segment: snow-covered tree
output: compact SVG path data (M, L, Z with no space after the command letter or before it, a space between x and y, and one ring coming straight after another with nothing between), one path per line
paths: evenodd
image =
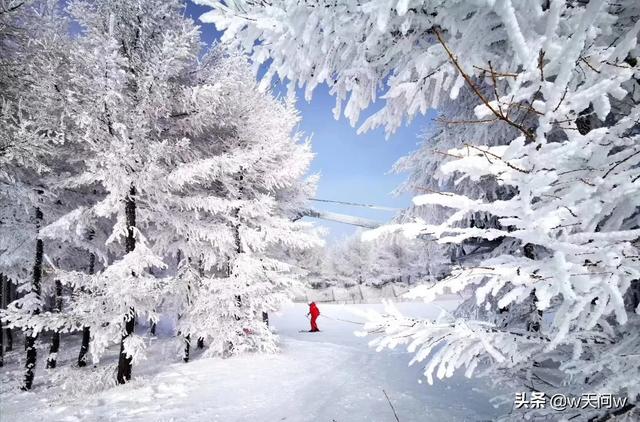
M435 205L453 210L441 224L409 223L400 228L419 236L429 235L443 243L458 244L473 239L512 238L516 242L473 267L454 270L450 277L430 288L416 288L412 295L430 300L443 292L474 288L477 305L507 310L506 324L445 315L437 321L411 320L393 312L375 319L368 328L386 334L377 340L380 347L408 344L417 362L429 358L424 374L443 378L464 366L469 376L478 367L519 387L577 394L586 391L627 395L629 404L614 414L632 413L640 393L637 350L638 298L639 179L638 32L640 28L640 7L637 2L575 1L395 1L312 3L303 1L231 2L201 1L216 8L202 18L226 30L224 39L249 51L258 64L271 59L267 79L276 74L307 87L308 95L318 83L327 82L340 103L346 100L345 115L353 122L378 96L384 100L384 107L366 120L361 131L382 124L389 132L428 107L436 107L444 93L456 100L463 85L476 97L471 119L457 124L508 127L494 142L476 140L477 128L470 128L462 144L444 151L450 159L439 165L439 173L456 184L492 182L509 193L496 200L459 192L429 192L414 199L416 206ZM459 224L477 212L496 220L497 225ZM596 409L579 414L584 418L610 417L612 410ZM546 379L549 372L560 378Z
M187 88L180 102L180 128L189 132L196 153L193 160L168 175L168 186L179 200L174 205L182 210L179 218L184 220L173 233L165 232L156 244L163 245L163 254L172 253L181 257L177 277L181 289L178 328L187 341L187 354L190 339L203 339L211 355L248 350L275 350L275 337L263 321L263 315L280 307L301 285L298 279L301 273L292 264L290 257L300 251L317 245L319 240L309 229L308 223L293 221L314 187L303 180L312 156L308 143L301 141L301 134L295 131L300 118L293 105L274 98L271 93L258 91L256 81L245 58L213 51L209 57L205 57L193 76L194 84ZM165 213L173 219L174 213Z
M390 283L412 284L432 281L441 271L442 262L439 256L431 256L432 249L421 239L411 238L398 233L392 233L365 239L360 231L353 235L324 248L321 252L316 252L309 266L310 271L309 280L313 287L320 288L333 286L350 287L361 285L380 287Z
M419 321L409 329L406 320L394 313L371 324L374 329L386 327L387 336L377 342L384 347L405 336L418 361L430 356L425 372L428 378L449 376L456 368L465 367L470 376L477 365L488 365L492 372L510 374L510 383L553 392L614 392L629 397L630 404L617 412L633 412L640 390L637 384L637 356L630 352L640 346L635 335L639 311L637 298L639 217L637 147L638 143L637 48L638 25L631 26L622 10L593 2L577 13L558 4L539 16L546 26L546 47L532 30L523 44L531 51L541 51L538 62L518 62L526 69L518 72L508 94L476 107L478 119L496 111L511 98L526 103L538 117L535 132L523 129L508 146L480 147L473 144L447 151L454 159L439 168L443 174L461 173L463 177L481 184L484 177L498 178L499 183L515 191L513 196L495 202L439 192L416 197L415 204L437 204L456 210L442 225L427 225L420 231L430 233L444 243L460 243L471 238L515 238L521 247L485 260L477 267L457 270L436 288L413 291L413 296L431 298L444 291L458 291L474 285L476 303L497 312L508 309L507 315L498 321L474 320L447 315L434 322ZM497 218L501 227L458 227L458 221L477 211ZM580 416L601 417L609 412L604 409ZM432 352L435 345L444 345L441 352ZM572 32L563 29L568 20ZM576 63L584 63L584 69L576 69ZM564 374L558 383L556 371ZM541 320L542 312L550 315Z
M42 277L45 246L39 231L48 221L52 221L63 209L54 192L54 180L64 166L60 150L67 137L67 102L62 92L66 84L67 66L63 53L68 48L67 21L58 12L56 2L13 2L3 3L3 10L0 14L0 45L2 49L0 60L0 175L0 236L3 240L0 250L0 271L27 293L10 306L24 316L40 314L43 307ZM30 389L33 381L36 358L36 339L40 329L36 327L24 327L26 336L26 368L24 388Z
M362 241L358 235L344 239L343 243L337 245L331 254L332 264L338 285L349 287L356 285L368 284L372 275L370 265L372 261L373 252L371 243Z
M302 251L296 255L296 261L299 266L305 270L305 280L309 287L319 289L330 287L336 285L333 268L333 261L331 252L335 249L328 245L321 245Z
M62 227L76 224L87 214L110 221L111 227L107 241L111 253L103 258L104 269L92 276L81 273L60 270L56 276L75 289L72 302L63 322L67 330L91 327L91 352L95 360L113 341L120 341L120 357L117 376L118 382L123 383L130 379L133 360L141 358L145 342L133 332L136 315L157 320L157 309L165 282L151 274L152 269L166 266L159 255L155 254L143 233L155 222L148 219L162 204L163 185L157 181L167 174L188 151L186 141L172 137L168 132L172 124L173 96L181 89L177 79L193 62L200 48L199 34L196 26L182 15L183 5L179 2L136 2L114 1L95 3L72 1L67 5L71 17L82 29L66 56L70 60L68 98L72 104L73 142L88 153L77 156L75 162L82 171L71 175L65 183L66 188L86 189L96 186L105 194L96 202L67 214L59 223Z
M105 2L70 1L67 5L69 19L79 26L79 33L70 39L64 26L58 28L66 45L51 55L64 64L64 84L42 82L65 100L46 116L64 127L64 144L51 155L58 166L56 176L46 180L51 197L60 209L40 224L39 257L43 260L42 238L51 246L46 263L55 298L52 312L31 311L29 296L12 304L2 315L10 326L38 332L46 329L55 331L48 366L55 366L60 331L83 331L79 367L85 364L88 349L96 362L110 345L121 343L116 381L123 383L131 378L132 363L144 357L145 340L134 332L136 317L156 322L161 311L179 313L177 328L188 346L191 339L204 339L211 353L276 350L276 337L265 323L269 312L277 309L294 294L302 272L294 263L296 254L320 243L309 224L295 220L314 189L313 179L303 179L312 156L309 145L296 128L300 119L293 103L277 99L269 92L260 91L245 57L215 48L199 59L201 45L198 27L184 15L183 2L113 0ZM15 91L37 95L26 83ZM14 260L23 266L24 256ZM62 20L61 13L51 15Z
M446 98L442 100L438 110L438 117L434 122L433 127L423 133L419 149L397 161L393 169L396 173L409 173L407 180L398 188L396 192L418 194L438 192L450 192L488 201L507 199L514 193L512 188L499 184L496 177L488 175L479 180L472 180L457 172L443 174L440 170L441 165L455 158L449 155L447 151L453 148L459 148L471 142L475 145L506 145L517 135L517 131L509 125L498 125L493 122L477 122L473 109L477 102L477 95L467 86L461 88L457 99ZM442 261L449 261L449 265L465 265L477 263L479 259L512 247L514 240L505 236L490 241L475 238L453 245L434 244L434 242L425 242L425 246L429 249L432 259L439 255ZM441 224L454 212L449 208L430 204L413 205L399 214L395 222L412 222L419 219L429 224ZM475 212L467 215L456 224L463 227L500 227L497 218L486 213ZM484 95L491 94L492 87L484 82L480 76L473 81L481 85ZM515 118L531 124L532 117L520 110L514 112ZM495 80L501 90L507 87L506 82Z
M439 267L442 263L442 258L432 254L430 243L418 238L409 238L399 233L392 233L368 241L374 250L370 270L374 275L371 282L376 285L383 285L387 283L403 283L409 285L434 281L441 271Z
M476 36L479 32L490 31L493 26L503 24L494 9L510 14L508 3L487 1L469 6L466 1L372 1L365 4L350 1L318 2L277 0L269 2L197 0L201 4L213 6L212 10L201 17L201 21L214 23L218 30L224 30L222 40L249 52L257 66L266 63L265 83L275 76L290 81L290 86L305 85L305 98L310 98L315 87L325 82L336 97L335 117L343 113L354 125L364 110L379 98L384 102L383 107L367 119L359 130L363 131L382 124L390 133L400 126L405 118L411 119L419 113L424 114L431 108L438 107L442 98L450 88L452 98L456 98L464 81L437 42L436 29L441 28L467 34L451 41L454 50L476 65L487 69L487 59L492 61L494 68L507 61L500 46L503 38ZM459 42L463 48L455 48Z

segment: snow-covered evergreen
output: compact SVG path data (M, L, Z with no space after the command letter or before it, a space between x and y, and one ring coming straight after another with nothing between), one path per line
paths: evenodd
M384 106L365 121L361 131L380 125L391 131L420 112L439 105L444 94L461 102L463 120L450 123L464 126L460 145L453 139L435 177L439 184L427 183L428 191L414 199L415 206L433 205L450 209L437 223L420 221L383 227L377 233L402 230L411 235L429 236L443 244L460 244L476 238L490 243L499 239L514 240L473 266L454 268L450 276L433 287L416 288L411 295L431 300L444 292L472 289L479 308L494 309L490 315L508 314L502 323L445 315L435 321L409 320L394 312L373 318L368 330L386 333L375 341L381 348L407 344L416 354L414 361L428 360L425 373L430 380L450 376L461 367L471 376L477 367L520 388L534 389L541 382L549 395L561 388L573 394L590 391L628 396L630 403L621 412L633 412L640 393L637 355L638 293L639 184L638 117L638 40L640 9L637 2L510 1L372 2L362 4L345 1L316 8L304 1L236 2L229 4L202 0L216 7L202 18L225 30L225 41L245 48L258 63L271 59L266 79L276 75L306 86L308 96L318 83L328 83L339 104L346 101L344 113L354 124L362 111L379 96ZM482 189L479 195L465 188L454 192L438 189L449 180L456 188L466 185ZM492 219L491 224L461 224L475 214ZM608 417L606 408L580 414L584 417ZM488 183L505 192L497 197L481 185ZM481 135L483 130L491 130L492 140ZM532 414L551 411L533 409Z
M379 288L390 283L408 285L434 282L448 267L440 254L434 254L433 242L426 242L420 239L411 238L398 233L392 233L363 240L362 231L325 247L320 251L314 250L312 256L303 261L303 266L309 273L307 277L314 288L338 287L350 287L361 285Z
M211 353L277 350L277 338L266 324L267 315L289 300L300 283L294 254L320 243L307 222L294 221L315 187L313 181L304 179L312 154L297 127L299 119L294 103L278 100L269 92L260 91L245 57L214 47L201 57L200 29L185 15L182 1L112 1L100 2L68 1L65 12L43 2L19 6L11 22L23 24L20 43L6 60L12 83L3 106L3 147L9 152L3 156L3 196L21 199L3 207L3 229L21 233L26 223L28 240L2 245L2 272L16 279L27 276L36 256L33 282L19 281L32 292L14 302L1 315L8 326L32 332L30 379L35 361L35 334L48 330L54 332L49 365L55 366L60 332L84 331L78 365L85 365L87 349L96 364L114 343L121 345L116 380L121 384L131 379L131 365L145 358L148 342L135 328L137 319L157 323L161 313L178 315L177 329L182 339L203 339ZM53 301L52 311L43 312L40 275L44 266ZM20 208L37 214L36 220L25 220ZM43 185L41 189L24 197L19 193ZM67 23L78 26L78 34L70 34ZM24 75L10 67L20 65L29 71ZM43 213L49 202L56 212ZM20 109L23 97L30 108ZM19 62L23 56L35 62Z
M178 302L178 330L187 340L202 339L212 354L257 350L272 351L276 350L276 339L263 320L269 312L276 310L300 287L300 271L288 257L317 245L319 240L309 229L309 223L294 221L297 213L314 189L312 182L303 180L311 159L310 147L296 130L299 118L293 104L277 100L268 92L260 92L246 59L239 56L221 56L218 51L200 64L193 78L198 83L184 93L184 100L180 126L194 136L195 158L167 176L169 187L175 197L175 208L179 210L179 225L171 211L164 211L166 222L161 227L176 226L167 239L162 229L157 243L164 246L162 253L180 256L177 279L182 293Z
M0 271L25 294L12 305L24 317L36 316L43 311L44 303L43 266L45 245L40 231L46 223L54 220L68 205L57 199L55 194L56 180L59 172L65 171L64 155L60 152L67 139L68 122L67 100L63 92L66 86L67 63L64 53L68 47L67 20L60 16L56 3L38 2L32 5L21 2L8 2L0 17L0 44L2 51L0 58L0 124L2 128L0 136L0 237L2 241L0 248ZM36 339L40 330L35 326L26 331L26 352L24 389L31 388L37 356Z

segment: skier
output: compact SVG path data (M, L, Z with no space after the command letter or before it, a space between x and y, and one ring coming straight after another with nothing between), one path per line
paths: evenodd
M317 322L316 324L317 319L320 314L320 312L315 302L311 302L309 305L309 312L307 316L311 315L311 328L308 332L316 332L320 331L317 326Z

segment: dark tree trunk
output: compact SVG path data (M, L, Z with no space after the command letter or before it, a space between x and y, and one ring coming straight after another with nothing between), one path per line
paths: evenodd
M156 323L154 320L150 319L149 318L150 334L154 336L156 335ZM152 268L151 268L148 270L150 275L156 277Z
M224 346L223 353L224 356L230 356L234 348L233 342L227 341ZM237 224L235 227L235 232L237 252L240 253L242 252L239 234L239 227ZM232 266L230 260L227 265L227 276L231 278L232 272ZM239 309L241 305L241 298L240 294L235 296L236 307ZM237 313L233 318L238 322L241 318ZM240 211L236 208L235 215Z
M85 367L87 363L86 360L86 355L88 351L90 339L91 335L89 326L84 326L83 329L81 346L78 358L78 367ZM91 252L89 259L89 274L92 275L95 273L95 255ZM91 231L89 236L91 240L93 237L93 231Z
M37 335L31 328L26 331L25 346L26 353L25 372L23 390L30 390L32 387L37 357L37 351L35 346ZM42 263L43 259L43 241L38 237L36 241L36 247L31 292L39 297L41 292ZM43 215L40 209L36 208L36 226L38 233L42 222ZM36 308L33 312L34 315L39 315L40 309Z
M190 358L191 337L190 333L183 337L185 345L183 357L183 362L188 363ZM186 299L187 307L191 306L191 285L187 284L187 291ZM177 255L176 268L179 269L182 258L181 250L177 250ZM201 278L203 275L202 261L201 259L199 271ZM189 264L191 263L191 257L187 257ZM200 338L198 341L198 347L202 343ZM183 316L179 314L177 319L179 319ZM178 334L181 335L180 331Z
M4 280L5 284L4 285L6 289L6 296L4 308L6 309L8 305L15 299L15 288L12 283L8 276L5 276ZM5 328L4 332L6 336L6 342L5 351L13 351L13 337L11 328Z
M59 350L60 340L60 333L57 329L53 334L50 348L49 355L46 366L49 369L54 369L57 365L57 354ZM55 313L61 313L62 309L62 285L60 280L55 280Z
M0 295L1 293L0 302L0 308L5 309L7 308L9 301L9 297L8 278L4 274L0 273ZM1 327L2 322L0 320L0 367L4 366L3 365L3 360L5 348L4 347L4 343L5 329Z
M129 315L127 320L125 322L125 333L122 337L118 363L117 380L118 384L123 384L131 379L132 363L132 358L126 354L124 345L125 341L133 332L135 325L135 319L133 315Z
M264 323L268 326L269 326L269 314L266 312L262 312L262 319Z
M7 293L5 287L5 276L0 272L0 304L2 309L5 309L5 303L7 300ZM3 367L4 347L4 330L1 326L2 322L0 321L0 367Z
M532 300L533 304L532 314L530 315L530 319L527 324L527 331L532 332L540 332L541 327L541 323L543 312L537 309L536 305L538 301L535 295L535 288L531 293Z
M200 259L198 265L198 270L200 278L204 277L205 273L204 267L203 264L203 259ZM196 346L199 350L204 348L204 338L200 337L199 337L197 341ZM190 287L189 289L189 293L191 291Z
M185 363L189 362L190 352L190 335L188 335L184 337L185 345L183 360Z
M11 328L7 328L5 331L7 338L7 342L6 346L5 351L12 351L13 349L13 331Z
M233 226L234 232L234 242L237 256L243 252L240 230L240 224L239 222ZM243 200L243 181L244 177L243 172L243 168L241 167L236 179L238 183L238 193L237 200ZM230 355L234 348L233 343L229 341L224 345L223 355ZM230 278L232 274L232 262L230 257L227 267L227 274ZM238 218L240 212L240 208L235 208L232 213L233 218ZM236 294L235 299L238 310L241 306L241 297ZM233 317L238 321L241 319L239 314L237 314Z
M5 276L5 281L7 284L8 297L7 304L11 303L12 301L16 299L16 288L8 277L9 276ZM5 351L13 351L13 329L9 328L5 328L6 340L6 344Z
M133 333L135 325L135 311L132 307L129 313L125 318L125 330L121 340L121 344L119 358L117 376L117 382L122 385L131 379L132 365L132 357L126 355L124 345L127 338ZM132 184L129 195L126 199L125 206L125 212L127 228L127 236L125 242L126 252L130 254L135 248L134 228L136 227L136 204L135 199L136 189Z
M533 289L530 294L532 301L532 305L533 307L531 316L530 314L530 319L527 323L527 331L534 332L540 332L543 312L537 309L537 302L538 302L535 289ZM535 248L533 244L527 243L524 247L523 253L526 258L532 259L536 259L535 254Z
M626 302L627 308L630 312L634 312L640 305L640 279L636 279L630 281L630 286L625 295Z
M88 350L91 336L90 327L84 325L82 333L82 339L81 346L78 358L78 367L85 367L87 364L86 357Z
M7 278L3 275L5 274L0 273L0 308L5 309L7 308L8 302L8 297Z

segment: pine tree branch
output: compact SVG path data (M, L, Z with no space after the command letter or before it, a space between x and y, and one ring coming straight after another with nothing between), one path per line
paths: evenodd
M465 144L466 147L475 149L481 152L486 156L484 157L490 156L499 160L506 164L506 165L514 170L527 174L531 173L530 172L529 170L523 169L515 166L510 163L499 156L491 152L478 147L471 144Z
M633 153L627 157L622 160L619 161L608 170L603 177L603 179L607 177L613 170L621 164L627 161L637 155L640 154L640 149L638 150L637 150Z
M462 68L456 58L443 39L438 29L434 27L433 30L438 40L445 50L450 59L465 81L474 93L491 112L495 115L497 119L501 120L520 131L528 138L532 140L534 139L533 134L523 126L515 122L504 115L501 109L496 110L489 102L476 85Z
M3 14L12 12L24 5L24 1L13 6L0 10L0 15Z
M495 122L500 120L496 118L483 119L475 120L447 120L441 117L437 119L438 122L446 124L475 124L490 123Z

